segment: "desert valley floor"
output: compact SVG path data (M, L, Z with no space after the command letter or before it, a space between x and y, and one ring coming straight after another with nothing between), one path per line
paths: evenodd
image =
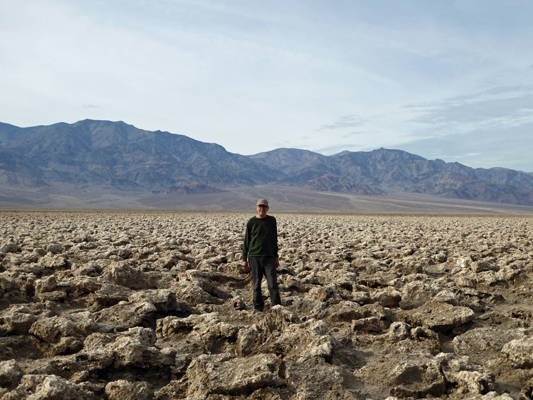
M261 315L252 314L250 278L240 267L243 232L249 213L1 211L0 222L0 399L208 399L212 400L255 399L523 399L533 399L533 216L419 216L273 213L278 222L280 261L278 276L283 305L270 307L265 283L266 312Z

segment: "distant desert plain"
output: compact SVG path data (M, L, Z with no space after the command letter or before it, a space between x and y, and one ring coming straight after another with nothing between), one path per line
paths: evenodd
M533 219L532 215L409 215L277 212L274 200L271 212L278 220L280 263L278 277L283 305L270 307L266 283L262 288L267 306L263 315L252 314L250 277L241 268L241 246L246 220L253 215L253 203L250 212L70 211L0 211L0 399L209 399L214 400L273 399L531 399L533 395ZM464 207L471 214L480 214L487 205L467 203ZM423 208L407 202L394 204L393 212L410 206L413 213Z
M257 199L266 198L271 202L271 212L372 214L411 214L448 215L452 214L505 215L533 215L533 206L520 205L457 199L409 193L394 193L384 196L359 195L330 192L319 192L302 188L286 187L278 185L259 185L251 187L234 187L215 193L186 194L182 193L154 194L124 192L94 188L86 190L77 189L70 194L66 190L61 194L30 190L12 190L4 188L0 194L0 210L113 210L136 211L181 211L254 212Z

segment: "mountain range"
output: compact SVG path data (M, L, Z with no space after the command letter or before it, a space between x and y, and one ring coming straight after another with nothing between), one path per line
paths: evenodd
M69 196L73 198L82 193L109 194L124 197L133 196L204 195L230 192L264 185L281 190L299 189L309 193L334 193L346 195L390 197L419 195L439 199L456 199L528 206L533 206L533 174L504 168L472 168L459 163L448 163L438 159L430 160L401 150L379 149L367 152L343 152L329 156L305 150L282 148L249 156L245 156L229 152L217 144L200 142L186 136L167 132L142 130L122 122L84 120L73 124L61 123L26 128L0 123L0 200L16 197L23 202L25 194L31 198L31 204L39 205L39 195Z

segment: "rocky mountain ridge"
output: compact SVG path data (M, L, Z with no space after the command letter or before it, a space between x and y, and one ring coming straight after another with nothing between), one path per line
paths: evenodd
M185 136L167 132L142 130L122 122L85 120L72 124L60 123L48 126L21 128L0 122L0 189L28 189L49 193L72 193L78 190L95 190L126 193L169 194L214 193L238 187L250 187L267 184L282 187L298 187L320 192L332 192L371 196L403 194L420 194L445 198L474 200L521 205L533 205L533 174L501 168L473 168L457 163L447 163L441 160L431 160L399 150L380 149L368 152L342 152L331 157L305 150L283 148L248 156L228 152L218 144L201 142Z

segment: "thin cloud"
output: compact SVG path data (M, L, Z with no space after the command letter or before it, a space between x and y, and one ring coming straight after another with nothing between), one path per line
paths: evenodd
M427 126L412 133L413 137L438 137L444 135L460 133L466 133L477 130L489 130L519 127L533 122L533 94L529 88L509 87L505 88L494 88L481 93L453 98L435 102L408 106L416 115L410 121Z
M468 166L485 168L502 167L528 172L532 172L530 149L533 148L533 139L531 133L533 129L533 121L531 123L510 128L506 127L492 130L479 129L464 133L458 133L437 137L416 140L397 146L401 149L417 154L429 159L440 158L447 162L459 162Z
M365 119L354 115L346 115L341 117L331 124L326 124L321 126L318 130L325 130L346 129L360 127L365 124Z
M441 146L444 155L478 152L468 137L475 132L497 132L506 136L509 153L498 147L484 148L487 158L511 165L533 146L520 133L531 123L533 69L533 4L529 1L429 1L407 0L399 2L352 1L293 1L253 2L242 0L125 1L121 0L28 0L0 2L0 121L20 126L32 126L89 119L121 120L146 130L161 130L185 135L201 141L220 144L233 153L251 154L283 147L303 148L330 154L337 151L394 148L416 142L422 152ZM452 136L459 141L462 135L468 138L456 146L439 139Z
M336 145L334 146L330 146L317 149L313 150L315 152L326 155L332 155L337 154L344 151L360 151L364 150L364 146L352 145Z

